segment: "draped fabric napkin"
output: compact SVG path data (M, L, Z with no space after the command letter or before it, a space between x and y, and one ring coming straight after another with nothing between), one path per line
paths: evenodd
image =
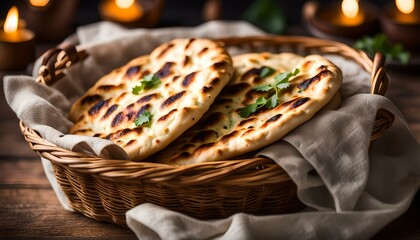
M354 63L339 56L325 56L341 68L344 75L343 85L340 92L344 99L341 107L334 111L329 110L318 113L309 121L295 129L284 138L262 150L257 155L270 158L285 169L297 185L299 199L309 207L300 213L264 216L255 216L239 213L228 218L203 221L151 204L142 204L127 212L127 223L140 239L368 239L388 223L403 213L408 207L419 186L420 166L420 147L411 134L400 112L387 98L369 94L369 74ZM264 34L259 30L245 22L210 22L194 28L141 29L127 30L110 23L103 22L78 29L77 36L80 41L79 47L87 50L90 57L67 70L65 78L52 87L43 86L33 81L33 77L21 76L7 76L4 81L5 95L10 106L24 123L36 130L46 139L64 148L75 151L92 153L103 157L123 159L127 157L121 148L107 140L65 134L71 123L65 117L72 103L101 76L141 54L146 54L159 44L178 37L219 37ZM384 136L372 144L369 150L370 137L377 110L383 108L396 115L394 123ZM43 164L47 175L64 208L71 210L66 198L56 181L49 161L44 159ZM238 54L237 49L231 48L230 54Z

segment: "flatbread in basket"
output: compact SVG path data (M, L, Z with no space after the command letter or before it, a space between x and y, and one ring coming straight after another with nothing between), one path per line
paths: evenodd
M234 76L215 101L210 109L194 127L188 130L179 138L157 156L156 161L172 165L184 165L210 161L229 159L253 151L277 141L299 125L308 120L318 111L326 105L335 105L338 98L338 90L341 85L342 74L339 68L320 55L311 55L304 57L290 53L275 54L267 52L261 53L249 53L233 57L235 72Z
M70 110L69 118L76 124L70 129L70 133L75 134L99 137L111 140L127 151L130 160L141 160L162 149L199 120L231 77L233 72L231 57L219 43L205 39L176 39L158 47L147 56L138 57L122 67L115 70L103 77L76 102Z
M322 56L312 55L305 57L290 53L273 54L268 52L244 54L234 57L233 66L230 57L223 48L210 40L200 39L177 39L156 48L150 55L137 58L100 79L86 94L73 105L69 115L75 123L69 133L100 137L112 140L125 149L132 160L142 160L151 156L152 160L171 165L184 165L210 161L229 159L252 151L268 145L280 139L296 127L309 119L336 96L342 80L341 71L333 64ZM235 70L234 76L226 87L225 85ZM216 97L224 86L221 96ZM204 118L198 121L206 111ZM180 138L176 138L188 129Z

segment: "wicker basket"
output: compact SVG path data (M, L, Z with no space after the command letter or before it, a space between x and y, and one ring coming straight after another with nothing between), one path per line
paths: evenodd
M152 203L202 219L226 217L238 212L243 212L259 215L284 213L297 211L303 207L296 195L296 186L284 170L269 159L259 158L211 162L179 167L156 163L123 161L106 159L66 150L55 145L42 138L38 133L21 123L21 130L30 147L42 157L51 161L58 181L74 209L93 219L112 222L125 226L125 212L141 203ZM383 67L384 61L381 55L377 54L373 63L367 55L344 44L332 41L303 37L260 36L256 37L219 39L227 46L254 51L268 50L274 52L287 47L291 51L302 53L331 53L341 55L358 63L371 74L371 93L384 95L387 85L387 78ZM37 81L50 85L63 76L63 70L86 56L84 51L76 51L74 47L64 46L47 52ZM372 134L372 140L379 138L392 123L393 115L384 110L379 110Z

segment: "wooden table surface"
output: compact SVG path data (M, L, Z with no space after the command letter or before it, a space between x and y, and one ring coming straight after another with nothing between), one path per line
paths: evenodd
M135 235L129 230L110 223L98 222L76 213L68 212L61 207L44 173L38 156L31 150L20 132L17 119L5 101L3 91L0 93L0 117L1 121L0 130L0 239L88 239L92 238L107 239L136 239ZM408 72L404 70L388 70L391 81L387 96L395 102L405 116L416 139L420 142L420 72ZM389 224L376 235L374 239L420 239L420 194L417 195L412 204L406 213ZM0 73L1 80L5 73Z

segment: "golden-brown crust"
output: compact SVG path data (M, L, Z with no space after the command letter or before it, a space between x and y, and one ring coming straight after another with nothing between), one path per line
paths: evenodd
M155 161L175 165L183 165L202 162L228 159L260 148L278 140L300 124L308 120L335 96L341 84L342 76L341 71L334 65L323 57L316 55L308 56L304 58L294 54L286 53L279 54L263 53L252 53L233 57L235 72L234 76L213 104L211 108L195 126L187 131L178 139L155 157ZM253 103L261 96L268 97L266 92L260 92L253 90L257 86L274 82L273 77L279 73L292 71L296 68L300 68L300 72L297 76L290 79L290 87L280 93L280 102L277 107L270 109L263 108L245 118L239 117L239 109ZM259 76L264 66L272 67L276 72L264 78Z
M228 53L219 43L205 39L175 39L156 48L150 55L137 58L102 78L91 88L72 107L68 117L76 124L70 129L70 133L100 137L112 140L125 149L132 160L142 160L165 147L183 132L199 120L231 77L233 70L232 61ZM162 80L158 87L141 91L139 95L132 94L132 88L140 84L140 80L151 72ZM146 127L136 127L134 122L137 117L145 111L149 111L152 115L151 124Z

